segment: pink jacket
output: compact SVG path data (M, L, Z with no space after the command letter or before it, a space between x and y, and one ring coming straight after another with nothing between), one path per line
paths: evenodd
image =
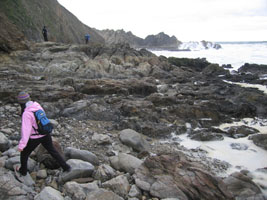
M26 107L23 113L22 118L21 135L21 139L20 139L18 148L21 150L23 150L27 145L29 138L34 139L44 137L44 135L31 135L36 133L36 132L33 128L33 127L37 129L37 124L34 115L33 111L34 112L40 109L44 110L43 109L40 105L39 103L31 101L30 101L26 103Z

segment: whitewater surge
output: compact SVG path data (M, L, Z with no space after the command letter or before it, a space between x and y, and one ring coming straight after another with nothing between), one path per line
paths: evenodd
M234 70L236 70L246 63L263 64L267 64L267 42L259 42L251 43L220 43L222 48L217 50L212 48L209 49L197 48L194 45L191 49L191 51L151 51L158 56L162 55L167 57L190 58L206 58L209 62L213 63L217 63L220 65L224 65L231 64Z
M228 162L231 166L226 172L226 174L217 174L223 176L232 174L233 172L237 172L241 170L246 170L250 171L254 182L258 184L263 186L263 188L267 188L267 175L258 170L267 167L267 151L255 145L252 140L247 139L250 136L236 139L224 136L224 140L220 141L197 141L189 139L187 134L173 136L180 139L179 144L189 149L200 149L206 151L208 157L219 160ZM229 123L221 124L218 128L222 130L225 130L232 126L240 126L244 125L255 128L259 130L260 134L267 134L267 119L259 119L245 118L240 121ZM232 148L236 144L244 148L238 149ZM267 195L267 190L263 190L264 194Z

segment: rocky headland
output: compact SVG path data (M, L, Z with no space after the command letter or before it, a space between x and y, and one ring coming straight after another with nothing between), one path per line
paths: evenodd
M14 50L27 48L26 41L37 42L43 42L42 30L43 26L46 26L48 33L48 40L54 42L74 44L85 44L85 34L90 34L90 41L88 42L101 45L112 45L120 43L124 43L128 44L133 48L139 49L143 48L157 50L169 50L173 51L186 50L194 50L196 45L201 48L220 48L220 45L204 41L192 43L195 45L189 45L180 41L174 36L170 36L162 32L155 35L149 35L144 39L134 35L132 32L126 32L123 30L99 30L90 27L84 24L75 16L65 8L59 4L57 0L48 0L44 2L36 0L26 0L12 1L4 0L0 2L0 51L8 52ZM96 8L88 8L89 10Z
M223 123L237 121L247 118L267 118L267 96L260 90L253 88L246 88L230 82L246 82L267 85L266 80L258 78L263 74L263 67L246 64L238 72L232 73L217 64L210 63L203 59L186 59L159 57L144 49L136 50L125 44L107 46L100 44L76 45L48 42L27 44L27 49L0 53L0 175L0 199L72 199L76 200L85 199L89 200L106 199L150 200L229 199L266 199L266 185L253 182L253 173L245 170L222 176L230 166L226 161L209 158L202 149L187 149L175 141L168 143L161 143L162 139L167 140L174 134L178 135L187 133L188 138L200 141L220 141L227 137L237 138L250 136L251 140L261 148L267 150L267 135L247 126L241 126L226 130L215 128ZM56 146L73 168L70 172L62 172L52 158L40 147L32 154L29 163L29 174L23 183L16 180L13 170L13 165L19 163L18 141L20 137L20 109L15 97L22 90L29 92L33 100L38 101L45 109L55 128L52 134ZM267 175L267 166L257 170Z
M163 32L161 32L155 35L149 35L145 38L144 39L136 36L131 32L126 32L123 30L108 30L110 29L102 30L94 30L105 39L105 44L109 45L113 45L119 43L127 43L133 48L139 49L144 48L151 50L156 50L179 51L187 51L196 50L209 49L213 48L214 49L219 49L223 47L219 44L207 41L193 42L183 42L178 40L175 36L171 36L171 37Z

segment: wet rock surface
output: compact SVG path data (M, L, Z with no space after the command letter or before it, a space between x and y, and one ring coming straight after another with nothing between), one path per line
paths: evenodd
M247 174L219 177L218 174L225 173L231 164L207 157L206 152L200 149L187 149L179 144L179 140L166 144L160 141L169 139L172 134L186 134L194 140L220 142L226 135L235 138L251 136L255 144L266 150L265 139L257 138L257 130L239 126L231 130L222 130L213 128L223 123L236 121L246 117L267 118L267 96L257 89L245 88L224 81L231 80L234 76L216 64L209 63L204 59L185 59L158 57L143 49L139 51L132 49L127 45L118 44L114 46L70 45L49 42L34 44L26 50L0 54L0 151L0 163L1 183L9 183L0 185L0 194L6 199L30 199L47 197L51 198L92 199L169 199L173 198L186 199L220 199L265 198L258 185L248 178ZM14 178L13 165L19 163L19 153L16 148L20 137L20 108L16 101L16 96L22 89L30 93L32 100L36 100L42 105L55 127L52 135L59 150L73 167L73 171L67 173L62 171L43 150L37 149L31 156L29 163L30 175L36 183L31 187L26 186ZM244 150L248 147L233 142L232 149ZM126 187L122 188L116 183L122 183Z

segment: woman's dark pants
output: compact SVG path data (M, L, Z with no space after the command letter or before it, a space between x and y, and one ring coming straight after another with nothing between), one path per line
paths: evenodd
M66 163L64 159L58 152L54 147L52 141L50 134L47 135L41 138L35 139L29 139L29 140L26 147L22 151L20 156L21 166L19 170L22 175L26 175L27 173L27 162L30 155L35 148L40 144L44 145L43 146L51 155L59 164L63 169L65 171L69 170L70 166Z

